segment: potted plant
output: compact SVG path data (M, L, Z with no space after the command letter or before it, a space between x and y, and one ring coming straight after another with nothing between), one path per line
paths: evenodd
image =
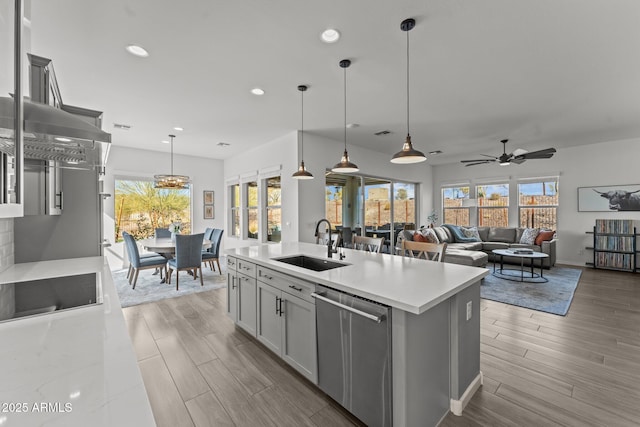
M430 224L430 228L433 228L437 222L438 220L438 216L435 210L432 210L430 214L427 218L427 219Z

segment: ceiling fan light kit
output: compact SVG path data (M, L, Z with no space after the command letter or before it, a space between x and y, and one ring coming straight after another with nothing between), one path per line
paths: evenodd
M296 88L301 92L301 130L300 134L301 144L301 162L298 170L292 176L294 179L305 180L313 179L313 175L308 171L306 170L303 158L304 136L304 92L309 88L305 85L300 85Z
M427 157L421 152L413 148L409 128L409 49L409 31L415 27L415 20L411 18L402 21L401 26L401 30L407 32L407 136L402 148L403 149L392 156L391 162L397 164L407 164L423 162L427 160Z
M521 149L517 149L508 155L506 152L506 145L508 138L500 141L503 145L503 154L498 157L482 154L484 156L489 157L486 159L461 160L461 162L467 166L471 166L496 162L498 162L500 166L509 166L511 163L520 164L527 160L534 159L546 159L551 158L556 151L555 147L531 152Z
M175 135L169 135L170 139L171 149L171 170L170 174L160 174L154 175L154 187L160 189L187 189L190 182L190 177L183 175L174 175L173 170L173 140L175 137Z
M347 126L346 111L347 107L346 84L346 68L350 67L351 61L347 59L342 59L339 64L344 71L344 152L340 162L333 166L332 171L334 172L347 173L351 173L359 171L358 166L350 161L349 156L347 150Z

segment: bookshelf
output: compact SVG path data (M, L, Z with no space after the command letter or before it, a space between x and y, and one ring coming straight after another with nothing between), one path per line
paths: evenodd
M593 234L593 245L585 248L593 251L593 261L586 264L589 266L599 269L606 269L632 272L636 272L640 271L637 265L638 252L637 242L638 234L633 224L633 220L611 220L597 219L593 231L586 233Z

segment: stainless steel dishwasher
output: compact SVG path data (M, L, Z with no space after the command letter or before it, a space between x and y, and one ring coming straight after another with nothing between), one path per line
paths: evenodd
M318 363L318 384L323 391L369 426L392 426L391 317L391 308L365 299L318 285L312 295L316 300L316 316Z

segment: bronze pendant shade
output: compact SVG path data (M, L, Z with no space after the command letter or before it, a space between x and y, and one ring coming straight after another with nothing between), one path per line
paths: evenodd
M421 152L413 148L409 128L409 53L409 31L415 27L415 20L411 18L404 20L401 24L401 30L407 32L407 136L402 148L402 150L393 155L392 159L390 161L397 164L406 164L423 162L427 160L426 156Z
M333 166L332 171L342 173L350 173L359 171L358 166L350 161L347 149L346 140L347 142L347 131L346 110L347 106L346 101L346 70L350 65L352 61L345 59L340 61L339 65L344 69L344 152L340 162Z

